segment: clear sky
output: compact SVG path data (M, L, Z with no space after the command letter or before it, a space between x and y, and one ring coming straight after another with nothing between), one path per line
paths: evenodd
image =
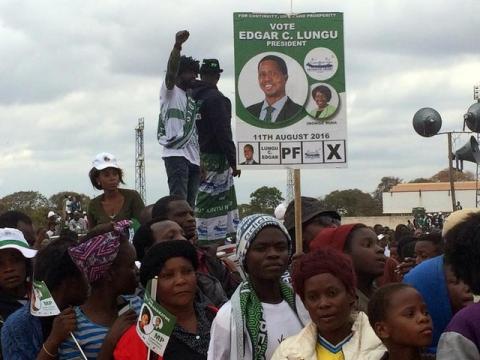
M139 117L145 117L145 137L147 196L149 204L168 192L166 177L156 134L159 105L159 88L165 72L167 59L177 30L188 29L191 34L183 52L199 59L217 57L225 70L218 87L233 100L234 94L233 65L233 12L240 11L285 13L290 11L290 0L201 0L101 0L67 0L59 1L21 0L0 0L0 197L21 190L36 190L48 196L60 191L69 190L96 195L86 176L96 153L106 151L115 154L126 172L127 187L134 188L134 129ZM372 192L382 176L397 176L405 180L430 176L447 166L447 137L422 138L412 131L411 119L416 110L424 106L435 107L443 117L443 130L461 130L464 113L473 102L473 86L479 82L478 19L480 4L477 0L438 1L388 0L347 0L341 1L293 0L293 12L344 11L349 159L348 169L302 171L302 193L311 196L321 196L337 189L357 188ZM236 183L239 203L248 202L249 194L262 185L277 186L285 195L286 171L244 171ZM466 142L467 137L458 137L453 145L458 148ZM473 164L466 164L466 170L474 170Z

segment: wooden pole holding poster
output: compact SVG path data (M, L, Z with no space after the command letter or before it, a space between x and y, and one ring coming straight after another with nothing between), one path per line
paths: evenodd
M294 169L294 198L295 220L295 238L296 254L300 254L303 252L302 229L302 220L301 222L302 217L301 196L301 187L300 183L301 179L300 174L300 169Z

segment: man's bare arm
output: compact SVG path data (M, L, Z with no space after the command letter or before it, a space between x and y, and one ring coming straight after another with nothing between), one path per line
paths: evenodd
M177 75L179 69L180 51L181 53L182 44L187 40L189 36L189 32L187 30L183 30L176 33L175 39L175 43L170 55L167 66L167 71L165 79L165 83L166 87L170 90L174 87Z

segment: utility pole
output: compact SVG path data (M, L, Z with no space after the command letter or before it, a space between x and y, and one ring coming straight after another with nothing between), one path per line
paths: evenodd
M479 176L480 170L478 162L476 165L476 175L475 179L476 183L476 202L475 202L477 209L480 205L480 197L479 180ZM478 102L480 102L480 85L475 85L473 88L473 95L474 99ZM477 133L477 142L480 141L480 133Z
M144 118L139 118L137 127L135 129L135 188L140 195L146 205L146 186L145 167L144 144Z

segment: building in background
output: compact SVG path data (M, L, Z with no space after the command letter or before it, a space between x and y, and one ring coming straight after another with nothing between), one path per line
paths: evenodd
M427 213L444 212L448 213L452 211L452 205L450 187L449 182L440 182L436 183L411 183L399 184L391 188L391 191L383 193L383 214L411 214L413 208L423 207ZM455 193L456 201L464 208L476 208L476 181L467 181L465 182L455 182Z

